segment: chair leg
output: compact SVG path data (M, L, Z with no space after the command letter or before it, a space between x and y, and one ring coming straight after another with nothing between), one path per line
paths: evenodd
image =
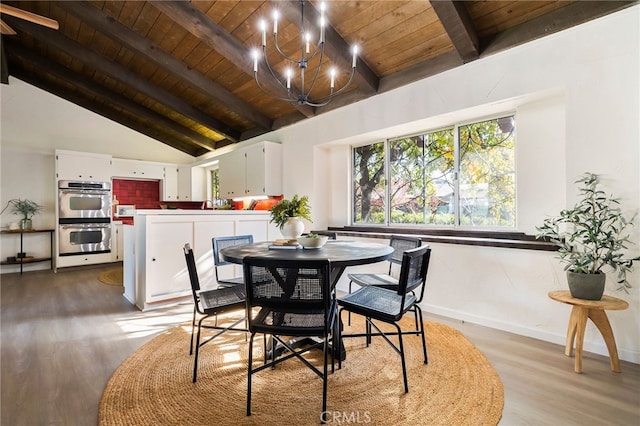
M253 348L253 342L255 334L256 333L252 333L249 339L248 363L248 373L247 396L247 410L246 415L249 416L251 415L251 394L252 374L252 370Z
M194 362L193 375L192 382L195 383L197 379L197 372L199 353L200 347L201 329L201 325L202 321L207 317L202 317L198 322L197 335L196 339L195 352Z
M339 350L342 351L342 347L343 341L342 343L341 328L342 323L341 318L342 310L341 308L338 312L337 325L337 332L338 340ZM338 369L342 369L342 357L340 353L338 356Z
M403 342L402 335L402 331L400 327L397 323L394 323L395 326L398 332L399 348L399 350L401 358L402 368L403 372L404 386L405 393L408 393L408 384L406 368L406 364L405 360Z
M416 312L416 318L420 317L419 318L420 328L420 333L422 341L423 349L424 360L424 364L428 364L428 360L426 344L425 335L424 324L423 320L422 311L420 307L416 305L415 304Z
M196 316L196 307L194 303L194 306L192 322L191 338L190 345L190 350L189 354L192 355L193 353L193 341L195 328Z
M323 382L323 398L322 405L321 420L322 424L326 424L325 417L326 410L327 404L327 387L328 365L328 336L324 336L323 354L323 378L322 376Z
M352 312L348 311L348 324L350 327L351 323L351 313ZM351 282L350 280L349 285L348 293L351 294L352 290L352 280Z

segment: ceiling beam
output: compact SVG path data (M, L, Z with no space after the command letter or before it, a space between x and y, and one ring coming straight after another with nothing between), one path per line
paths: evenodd
M349 45L331 25L325 26L325 44L324 49L327 56L338 68L350 70L352 66L352 55ZM358 85L358 89L369 95L375 94L378 89L379 81L378 77L361 59L357 64L354 75L353 82ZM283 1L279 3L280 11L290 22L297 23L302 21L302 12L299 0L293 1ZM320 15L310 2L304 2L304 24L315 28L320 20Z
M106 104L113 105L127 112L141 121L149 123L154 127L173 134L175 138L200 147L209 151L216 150L216 142L153 111L123 96L113 92L97 84L92 80L69 69L39 56L31 51L10 43L8 51L9 57L28 64L37 69L46 69L47 73L81 90L85 93L98 98Z
M4 36L0 36L0 84L9 84L8 76L9 78L8 64L6 59L5 44Z
M640 3L636 1L577 1L564 7L504 31L492 37L482 40L482 57L490 55L568 28L572 27Z
M164 51L158 46L119 23L113 18L84 1L80 2L76 1L70 2L55 2L57 6L74 15L81 21L122 45L136 54L141 54L157 66L163 69L168 73L184 81L194 89L202 93L242 117L250 121L260 128L265 129L271 129L272 120L218 84L199 72L191 68Z
M461 58L464 63L466 63L479 58L479 37L474 27L473 22L466 9L463 2L450 0L430 0L431 5Z
M238 40L210 19L198 9L188 2L178 1L155 1L150 3L185 29L208 45L215 51L223 56L244 73L253 77L253 63L249 50ZM315 109L307 105L291 104L306 117L311 117L315 115ZM283 89L271 79L266 79L264 85L275 94L281 93ZM262 60L258 66L258 73L268 75L270 72ZM292 90L292 94L296 97L299 95ZM279 76L283 82L283 77Z
M59 32L21 21L13 18L10 23L22 33L28 34L38 40L64 52L83 63L90 69L96 69L103 73L108 75L132 89L153 99L180 114L191 119L200 124L235 141L239 140L240 132L231 128L227 125L195 108L176 96L154 85L147 80L135 74L124 67L84 47L77 42L66 37Z

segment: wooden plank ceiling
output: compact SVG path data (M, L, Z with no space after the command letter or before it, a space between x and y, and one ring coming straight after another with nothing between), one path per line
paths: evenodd
M269 17L273 8L281 10L278 39L285 53L294 56L299 50L300 1L258 1L218 0L209 1L3 1L3 3L59 21L58 31L3 13L2 21L17 33L2 36L2 79L6 84L9 75L15 77L194 156L252 137L395 88L497 52L633 5L636 1L347 1L327 1L328 28L323 69L333 64L341 70L336 85L345 84L351 65L350 45L357 43L360 49L356 74L348 87L325 106L313 107L280 101L260 90L253 77L253 61L249 51L262 43L257 21ZM319 1L305 1L305 20L312 21L318 16ZM322 73L313 92L321 95L329 92L329 78ZM274 51L268 53L276 71L281 73L284 63ZM263 78L266 70L261 64L258 72ZM274 90L265 77L266 90Z

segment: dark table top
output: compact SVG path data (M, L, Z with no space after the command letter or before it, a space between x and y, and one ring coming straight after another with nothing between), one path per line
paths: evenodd
M241 264L245 256L261 256L276 259L298 259L302 260L329 259L333 267L343 267L374 263L389 259L394 251L388 244L369 243L365 242L341 240L330 240L320 249L269 249L270 242L263 242L245 245L232 246L223 249L219 252L224 260L232 263Z

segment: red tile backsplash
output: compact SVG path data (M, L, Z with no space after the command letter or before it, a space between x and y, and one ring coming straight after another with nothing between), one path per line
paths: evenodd
M160 181L154 181L140 180L112 179L112 192L118 204L127 205L134 205L136 209L160 209L161 204L182 209L200 209L201 202L167 202L161 201L160 192ZM118 220L128 224L133 224L133 218L118 218L114 217L113 220Z

